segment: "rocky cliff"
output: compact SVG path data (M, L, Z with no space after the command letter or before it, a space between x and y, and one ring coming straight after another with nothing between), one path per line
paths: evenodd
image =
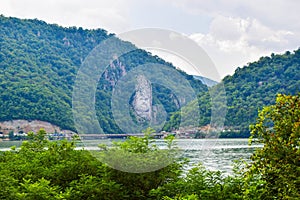
M151 121L152 117L152 87L150 81L146 79L146 77L142 75L139 75L137 78L137 84L135 89L135 93L133 103L133 105L132 105L135 112L136 116L138 120L144 120Z

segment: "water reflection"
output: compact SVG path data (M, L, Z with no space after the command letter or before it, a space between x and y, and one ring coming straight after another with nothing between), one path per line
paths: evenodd
M255 148L259 148L263 145L248 146L248 139L209 139L207 140L178 140L177 143L179 147L183 150L182 156L189 159L190 161L188 168L190 168L194 165L200 162L208 169L213 170L218 170L222 171L227 174L232 173L233 163L234 160L238 160L242 159L248 161L253 152Z

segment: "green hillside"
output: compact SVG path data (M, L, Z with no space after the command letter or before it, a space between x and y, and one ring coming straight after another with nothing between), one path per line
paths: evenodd
M65 28L57 25L49 24L39 20L23 20L15 18L1 16L0 21L0 121L4 121L16 119L32 120L36 119L49 122L59 126L65 129L75 130L72 113L72 94L75 78L80 66L90 51L102 41L110 37L116 37L112 34L108 34L105 30L100 29L94 30L90 30L74 27ZM110 102L112 87L112 82L116 82L122 75L120 62L124 70L129 71L139 65L147 63L153 63L162 64L174 68L171 64L140 49L135 50L117 59L109 58L114 60L108 68L106 78L104 74L99 82L98 89L96 93L96 104L97 116L100 123L105 132L112 133L119 133L121 131L114 121L111 113ZM170 91L166 88L158 85L154 86L153 93L154 104L163 104L167 112L169 118L171 112L178 110ZM180 71L180 72L190 83L196 92L207 91L207 87L192 77ZM128 46L135 47L127 42L119 41L120 45L115 48L122 48Z
M233 76L228 76L223 79L227 95L228 110L225 125L236 127L243 132L248 132L248 128L249 124L254 123L258 113L258 110L267 105L273 104L276 98L276 94L280 93L285 94L290 94L294 95L300 92L300 48L292 53L288 52L282 55L277 55L273 54L269 57L261 57L258 61L251 63L243 68L237 68Z
M225 87L227 102L227 113L225 121L225 127L228 131L221 134L220 137L248 137L250 133L249 130L249 125L255 123L258 113L264 106L273 104L278 93L294 95L300 93L300 48L292 53L288 52L282 55L277 55L273 54L269 57L262 57L257 61L249 64L241 68L237 68L234 75L225 77L222 81ZM211 102L209 93L205 92L199 94L198 103L200 107L200 122L199 126L203 126L210 123L211 109ZM177 126L179 119L179 114L177 111L171 118L172 120L167 124L168 128ZM193 110L197 102L193 102L187 110ZM215 88L220 86L216 85Z

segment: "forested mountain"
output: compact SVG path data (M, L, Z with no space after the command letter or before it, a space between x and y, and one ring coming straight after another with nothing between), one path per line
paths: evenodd
M115 36L101 29L89 30L73 27L66 28L36 20L23 20L15 18L0 16L0 121L6 121L15 119L36 120L46 121L67 129L75 130L72 115L72 92L76 75L82 63L91 50L104 40ZM240 135L247 135L249 123L254 123L259 109L274 102L275 97L277 93L294 94L300 92L300 49L293 52L287 52L281 56L273 54L269 57L263 57L256 61L236 70L234 75L225 77L222 81L225 87L228 107L228 112L226 117L225 126L240 131ZM162 64L175 69L171 64L145 51L135 48L131 43L120 41L121 46L133 46L136 50L117 58L113 58L105 73L101 77L96 94L96 106L97 116L102 128L108 133L118 133L122 132L112 117L111 108L111 101L112 89L117 80L129 71L139 65L150 63ZM172 120L163 128L168 131L177 126L180 119L178 103L170 90L160 85L153 85L153 105L162 104L168 114L167 118ZM210 124L210 98L207 87L191 76L179 71L189 82L198 94L198 101L200 108L199 126Z
M262 57L257 61L249 64L242 68L237 68L234 75L225 77L223 80L225 87L228 106L228 110L225 125L236 127L243 132L248 132L248 128L249 124L254 123L258 113L258 110L267 105L273 104L276 98L275 98L278 93L295 95L300 92L300 48L292 53L288 52L282 55L277 55L273 54L269 57Z
M88 54L91 49L97 45L100 41L109 37L104 30L98 30L90 31L74 28L63 28L56 25L49 25L42 21L36 20L22 20L15 18L7 18L1 15L0 20L0 85L0 120L3 121L15 119L27 119L25 120L37 119L50 122L65 128L73 129L71 109L71 98L72 86L77 70L81 64L81 60Z
M93 30L89 30L73 27L66 28L53 24L48 24L39 20L23 20L16 18L1 16L0 21L0 121L4 121L17 119L34 120L36 119L49 122L59 126L65 129L75 130L72 113L72 93L76 75L82 63L91 50L104 40L115 36L101 29ZM117 133L122 132L113 119L111 111L111 106L110 101L112 88L118 79L126 73L137 66L148 63L161 64L175 69L171 63L168 63L156 56L153 56L147 52L136 48L131 44L120 40L118 48L129 45L136 50L118 58L110 58L112 61L108 67L106 73L101 77L96 94L96 106L97 116L102 128L108 133ZM178 110L178 107L172 93L167 88L157 85L153 85L153 104L161 104L164 106L169 118L171 112ZM207 87L197 80L183 72L179 71L189 82L196 92L207 91Z
M249 125L254 123L257 117L258 111L267 105L273 104L278 93L295 95L300 92L300 49L291 52L287 52L282 55L277 55L273 54L269 57L261 57L257 62L250 63L242 68L238 67L232 76L226 76L222 81L225 87L227 103L227 113L225 121L225 126L229 131L222 133L220 137L245 137L249 136ZM198 95L198 101L201 112L200 115L199 126L203 126L210 123L211 111L211 101L209 93L205 92ZM178 111L171 118L172 120L168 123L167 128L176 127L180 119ZM193 108L187 108L187 110L192 110L196 106L195 102L189 106ZM215 87L220 87L220 85L216 85Z

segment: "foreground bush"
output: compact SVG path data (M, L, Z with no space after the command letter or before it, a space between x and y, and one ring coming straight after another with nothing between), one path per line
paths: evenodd
M107 199L111 200L130 199L196 200L205 199L211 200L234 199L300 199L300 102L300 94L296 96L279 95L275 105L264 108L260 113L256 124L251 126L252 134L252 142L257 141L264 144L263 148L256 150L252 157L252 162L246 167L236 166L232 176L226 176L218 171L209 171L200 165L195 167L187 172L184 171L185 160L181 160L174 157L174 162L163 168L148 173L133 173L125 172L112 168L102 162L86 150L75 150L75 141L49 141L45 139L46 133L41 129L37 134L29 133L31 140L23 142L19 150L14 149L0 154L0 199L26 199L30 200L41 199ZM147 129L143 138L132 137L122 143L115 143L112 148L103 147L99 156L106 153L117 153L115 157L111 157L112 164L117 162L123 157L131 154L146 155L150 154L156 156L158 160L164 158L165 154L154 145L150 135L152 129ZM166 143L169 149L173 149L173 138L167 138ZM135 162L143 164L141 161L149 162L148 157L144 161L139 158Z
M102 163L87 151L83 150L75 150L75 141L50 141L46 140L46 131L40 130L37 134L29 133L31 140L23 142L19 150L14 149L0 154L0 199L143 199L152 198L149 194L151 190L170 182L178 180L182 172L182 164L179 162L174 162L166 167L153 172L143 173L127 173L113 169ZM151 139L148 135L142 138L137 138L133 137L123 143L116 144L114 148L131 151L135 148L135 151L155 151L157 148L148 147ZM145 147L137 150L136 146Z
M261 198L266 199L300 199L300 119L300 92L297 96L283 95L278 95L275 104L264 108L260 113L256 124L251 126L251 135L258 139L251 142L259 142L264 144L263 148L257 150L252 157L253 163L248 174L248 179L250 180L256 177L256 183L258 183L257 178L261 182L254 187L252 180L252 190L247 192L250 194L254 192L253 190L260 191Z
M107 169L104 165L90 155L87 151L81 150L75 150L75 141L68 141L50 142L45 139L46 132L42 130L35 135L31 133L31 140L23 142L20 150L4 151L0 157L0 170L1 174L0 179L1 186L0 191L0 199L113 199L122 198L122 194L121 185L116 183L112 180L108 180L105 173Z
M172 199L193 198L210 199L237 198L240 185L239 179L231 178L223 178L220 172L210 172L199 166L189 171L185 177L183 167L185 160L179 160L163 168L152 172L142 173L133 173L123 172L109 167L101 162L90 154L90 152L83 150L75 150L75 141L49 141L45 139L46 133L42 129L36 134L30 133L31 140L24 142L18 151L14 147L11 151L3 152L0 156L0 199L112 199ZM152 140L146 132L145 137L139 138L133 137L122 143L116 143L113 148L119 150L135 151L135 153L139 153L152 151L156 152L158 148L154 146L150 146ZM168 147L172 148L172 138L168 138L167 143Z

